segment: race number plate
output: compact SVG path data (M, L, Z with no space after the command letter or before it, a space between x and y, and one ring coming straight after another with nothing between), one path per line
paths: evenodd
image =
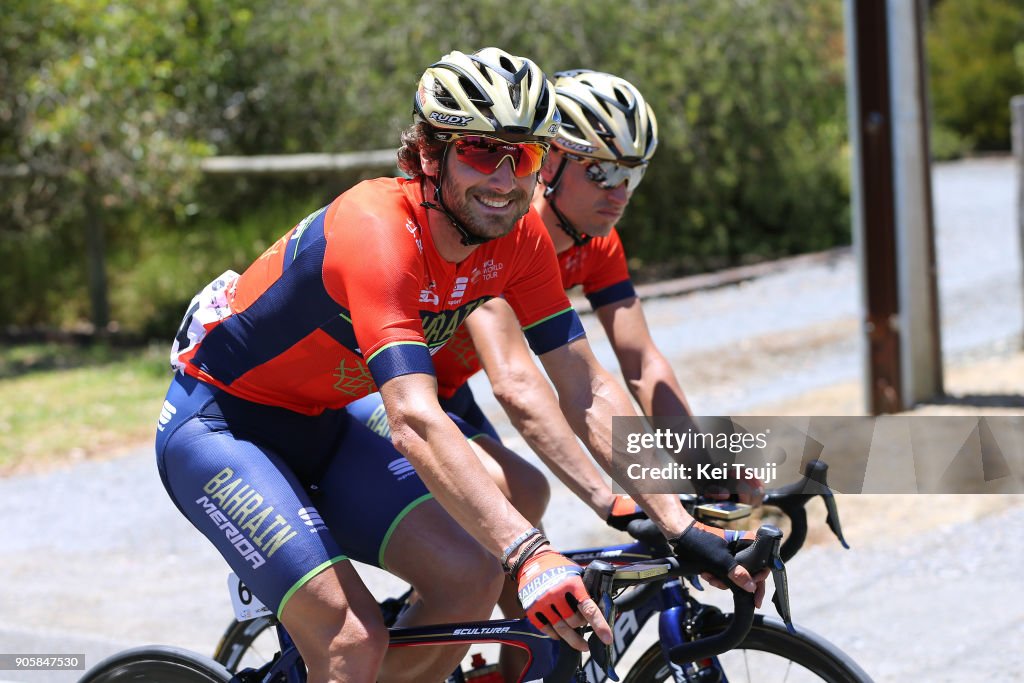
M270 611L234 573L230 573L228 579L229 592L237 621L242 622L254 619L259 617L273 615Z

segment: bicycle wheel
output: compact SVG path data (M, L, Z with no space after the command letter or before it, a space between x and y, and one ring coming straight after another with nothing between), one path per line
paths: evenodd
M728 683L800 683L824 681L828 683L872 683L872 679L844 653L826 640L807 630L799 629L796 634L790 634L780 621L758 615L749 633L739 647L717 657ZM662 652L660 644L656 643L643 654L624 679L624 683L653 683L673 680L672 671ZM716 680L710 676L696 680Z
M150 646L130 649L116 654L102 661L85 673L78 683L223 683L229 681L231 675L224 667L205 656L179 648L167 646Z
M221 664L229 671L233 673L246 668L258 668L271 660L276 653L280 651L280 645L272 617L265 616L243 622L233 621L225 631L213 655L214 660Z

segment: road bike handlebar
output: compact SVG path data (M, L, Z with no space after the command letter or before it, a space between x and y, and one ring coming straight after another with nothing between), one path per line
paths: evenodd
M784 562L792 558L799 550L805 541L808 528L805 506L815 496L821 496L826 508L826 523L846 550L850 548L844 537L834 496L827 482L828 465L824 461L812 460L805 467L803 480L766 492L762 504L778 508L791 519L791 530L781 549L781 557Z
M617 566L598 560L591 562L584 571L583 583L609 621L613 624L618 605L615 600L615 593L626 587L650 585L656 588L669 577L696 575L708 571L709 567L697 559L671 556L661 559L621 566ZM780 555L782 532L774 526L764 525L759 528L753 541L737 541L730 544L737 561L753 575L765 568L770 568L775 579L776 591L773 601L787 625L791 625L786 574ZM726 629L711 636L679 644L668 651L672 662L683 663L715 656L738 646L750 630L754 617L754 595L732 584L734 610ZM591 655L613 680L617 680L610 668L610 651L594 636L590 636ZM637 520L629 524L629 532L639 538L648 538L654 533L661 534L650 520Z
M827 481L828 464L819 460L812 460L804 467L803 480L778 488L767 491L763 498L762 505L776 507L790 519L791 528L781 548L781 557L784 562L789 560L799 551L806 539L808 529L807 516L805 508L808 502L816 496L821 496L826 508L826 522L845 549L850 549L844 537L835 500ZM679 499L691 515L700 516L698 506L704 503L722 502L692 494L682 494ZM728 499L733 502L738 502L738 496L734 494Z
M826 522L844 548L849 549L849 545L844 538L834 497L827 483L828 464L822 461L814 460L805 465L804 474L805 479L764 493L763 504L779 508L790 520L791 530L782 543L780 553L781 562L788 562L801 548L806 539L808 528L805 506L815 496L821 496L825 504L827 513ZM654 524L646 520L640 524L630 523L626 531L637 540L645 543L659 556L668 557L673 554L662 533ZM633 610L651 599L660 588L657 584L649 583L637 589L624 593L614 599L616 611L621 612ZM680 495L682 503L691 514L695 514L696 506L712 500L689 494Z

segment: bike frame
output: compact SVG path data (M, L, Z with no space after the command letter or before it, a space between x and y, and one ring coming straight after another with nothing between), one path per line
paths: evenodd
M659 614L659 638L667 663L670 649L686 640L682 627L694 613L692 602L688 597L688 590L679 578L666 581L657 593L633 609L617 614L613 627L613 639L610 655L610 662L612 669L620 661L646 624L655 614ZM572 551L565 552L566 556L582 566L594 560L601 560L614 564L628 564L639 561L657 559L646 543L636 542L629 544ZM582 665L590 683L603 683L609 678L607 673L592 656ZM681 667L671 664L673 675L677 681L683 682L687 680Z
M532 626L527 618L493 620L414 627L393 627L389 629L389 648L455 644L499 644L518 648L527 653L528 663L518 683L546 679L559 665L562 654L561 641L552 640ZM694 602L680 578L666 580L655 594L636 607L618 614L614 624L610 662L612 667L619 662L651 617L659 613L659 637L667 662L670 649L686 640L682 627L695 613ZM648 545L640 541L627 544L567 551L565 556L582 566L596 560L623 565L657 558ZM273 672L285 672L288 683L304 683L305 671L293 642L281 624L275 623L282 655L272 668ZM581 664L590 683L604 683L608 678L607 673L592 656ZM674 680L685 682L688 678L681 666L671 664ZM448 678L448 683L462 683L461 668Z

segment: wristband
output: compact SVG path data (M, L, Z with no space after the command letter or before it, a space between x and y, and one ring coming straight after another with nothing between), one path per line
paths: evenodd
M530 538L537 535L543 535L539 529L535 528L530 528L514 540L504 551L500 559L502 567L508 572L509 568L507 563L510 556Z
M523 565L538 549L544 545L549 544L549 540L542 533L533 537L528 543L524 544L523 549L517 558L512 564L505 567L506 571L510 578L516 578Z

